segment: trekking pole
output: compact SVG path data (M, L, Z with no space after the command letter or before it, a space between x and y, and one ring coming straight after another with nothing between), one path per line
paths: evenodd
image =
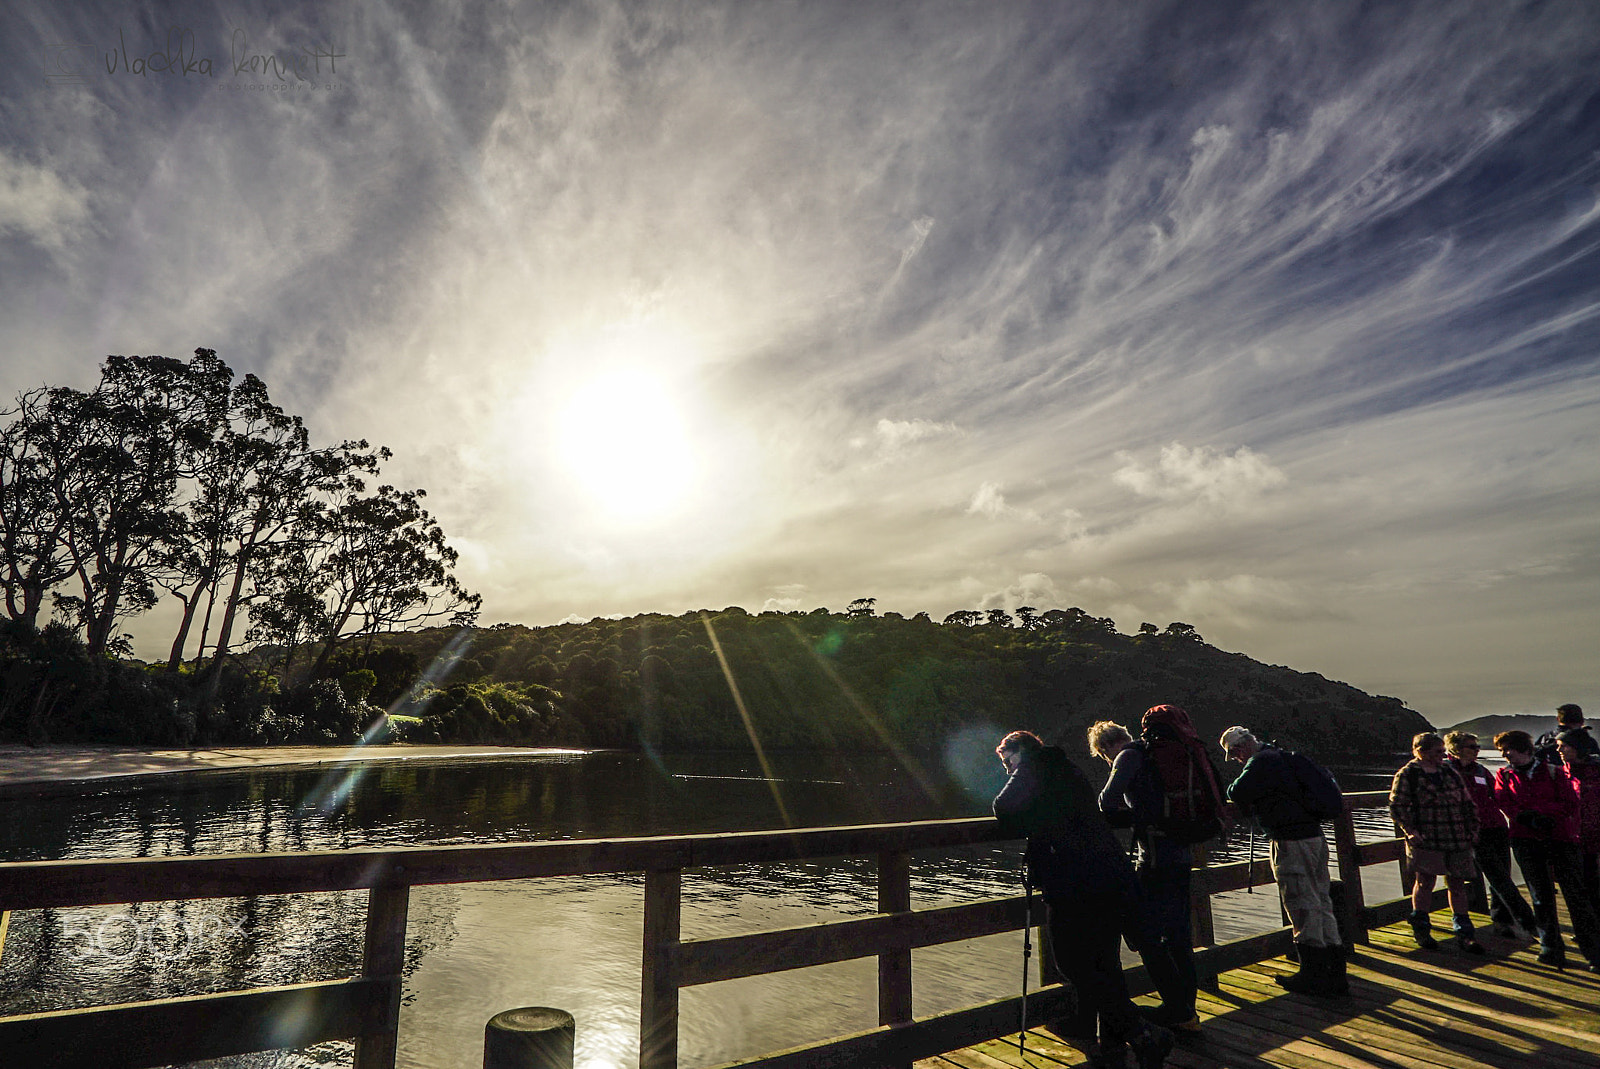
M1247 893L1253 894L1254 872L1253 868L1256 834L1256 826L1253 817L1250 824L1250 835L1248 861L1248 874Z
M1022 997L1020 1013L1019 1044L1019 1057L1025 1058L1025 1039L1027 1028L1028 1006L1027 1002L1029 965L1032 951L1031 939L1032 923L1032 891L1031 884L1025 875L1024 879L1026 910L1024 933L1022 976Z

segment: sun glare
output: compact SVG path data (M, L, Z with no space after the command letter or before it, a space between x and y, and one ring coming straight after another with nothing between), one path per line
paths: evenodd
M688 504L699 481L700 463L692 444L682 405L666 381L643 367L606 371L580 384L564 404L558 422L558 453L563 469L585 495L609 515L636 520L657 519L673 515Z

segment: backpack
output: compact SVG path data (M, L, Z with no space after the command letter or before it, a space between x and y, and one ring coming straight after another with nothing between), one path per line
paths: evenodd
M1301 796L1300 800L1311 816L1320 821L1335 819L1344 812L1344 798L1337 780L1327 769L1306 755L1294 751L1282 750L1284 757L1300 788Z
M1216 772L1186 713L1178 706L1164 705L1150 709L1140 723L1146 738L1140 745L1145 752L1146 764L1160 793L1160 815L1148 826L1179 845L1191 845L1215 838L1222 830L1223 799Z

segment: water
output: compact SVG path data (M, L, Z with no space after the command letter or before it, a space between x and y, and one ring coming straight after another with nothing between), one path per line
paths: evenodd
M744 755L553 754L514 762L375 763L341 771L269 770L166 775L103 785L54 797L7 800L0 854L6 860L172 855L604 837L883 822L985 814L1004 774L986 746L954 747L948 758L911 766L878 755L790 754L772 756L769 771ZM582 1069L636 1065L643 877L626 875L414 888L411 896L399 1065L416 1069L480 1065L483 1023L500 1009L548 1004L572 1011L578 1020L577 1064ZM8 1014L337 978L358 970L366 894L346 892L15 913L0 965L0 1013ZM680 1061L690 1069L872 1027L876 1024L876 962L868 959L687 989L681 994ZM684 879L683 937L693 939L871 914L877 881L870 858L691 872ZM913 951L914 1014L922 1016L1016 994L1020 989L1020 932ZM1016 847L984 846L916 858L912 869L914 909L1014 894L1021 884ZM1277 925L1276 897L1271 887L1213 898L1218 938L1228 939ZM210 1064L256 1069L350 1063L349 1043L234 1058ZM1395 763L1337 769L1348 791L1384 787ZM1400 894L1394 865L1363 873L1369 903ZM1249 834L1237 828L1213 851L1216 860L1244 860ZM1357 814L1362 841L1393 835L1385 813Z

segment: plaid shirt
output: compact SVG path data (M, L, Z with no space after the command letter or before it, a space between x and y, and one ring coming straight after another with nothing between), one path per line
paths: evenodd
M1420 836L1426 848L1447 851L1471 849L1477 845L1479 826L1477 808L1459 775L1446 763L1435 783L1415 758L1396 773L1390 791L1390 809L1395 821L1404 829Z

